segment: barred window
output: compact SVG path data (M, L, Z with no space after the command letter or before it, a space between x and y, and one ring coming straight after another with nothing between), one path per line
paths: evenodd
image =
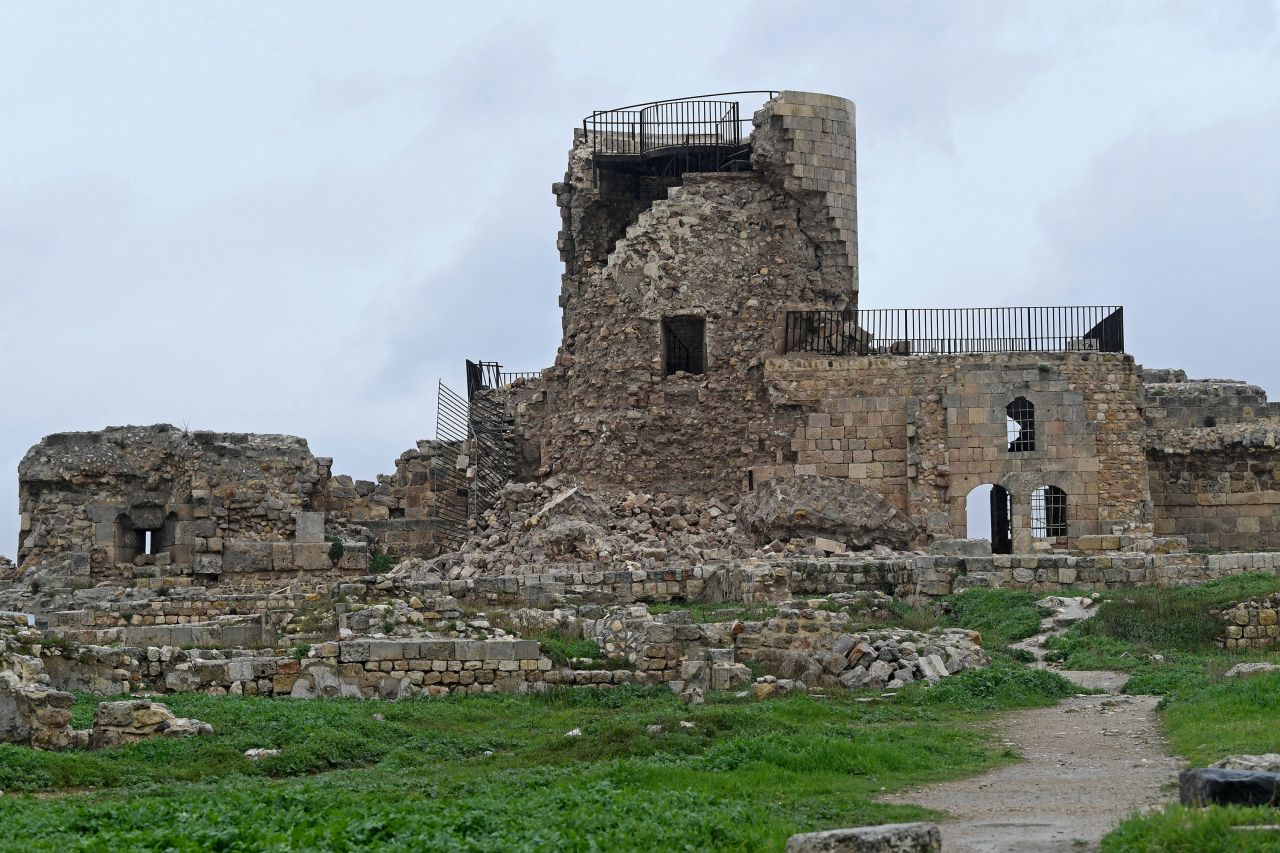
M1021 452L1035 450L1035 416L1034 405L1024 397L1017 397L1006 406L1006 423L1009 452Z
M1038 488L1031 495L1031 511L1032 533L1034 537L1043 538L1067 537L1067 497L1065 492L1058 487L1049 485Z

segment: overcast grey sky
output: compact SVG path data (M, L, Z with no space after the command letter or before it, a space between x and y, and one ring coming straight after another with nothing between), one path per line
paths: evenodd
M857 102L862 304L866 307L1124 303L1129 348L1142 363L1255 381L1280 395L1280 368L1273 357L1280 303L1280 2L952 2L338 3L0 3L0 506L0 554L16 551L16 465L27 448L49 432L160 422L210 429L305 435L316 454L335 456L335 471L370 478L433 429L436 378L460 386L463 358L497 359L516 371L548 366L559 340L557 213L549 185L562 176L572 129L588 111L646 100L736 89L789 88L840 94Z

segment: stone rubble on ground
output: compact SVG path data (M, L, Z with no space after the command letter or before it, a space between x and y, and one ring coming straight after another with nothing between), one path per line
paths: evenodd
M88 738L88 744L91 749L114 748L126 744L158 737L181 737L213 734L212 725L199 720L176 717L166 705L148 700L126 700L100 703L95 710L93 725Z
M1233 755L1209 765L1210 768L1221 769L1276 773L1280 773L1280 754L1274 753L1266 753L1255 755Z
M281 749L259 748L252 748L244 752L244 757L251 761L258 761L264 758L279 756Z
M1234 678L1245 677L1273 672L1280 671L1280 665L1263 662L1248 662L1237 664L1233 666L1224 673L1224 678Z
M831 830L794 835L789 838L786 847L786 853L939 853L943 849L940 829L935 823L915 823L891 824Z

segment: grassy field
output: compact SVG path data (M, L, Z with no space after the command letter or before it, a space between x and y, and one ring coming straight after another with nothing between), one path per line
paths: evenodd
M1057 676L1020 667L1003 647L1038 630L1037 594L972 589L946 601L942 613L896 614L924 628L929 621L980 630L996 665L950 678L931 688L913 684L889 702L864 703L841 691L763 701L712 693L706 705L686 707L667 689L562 690L539 696L488 696L395 702L165 696L176 713L210 721L218 734L209 738L141 743L112 752L44 753L0 745L0 850L779 850L794 832L929 817L924 809L873 802L881 791L974 773L1012 759L985 725L1001 710L1050 704L1076 690ZM1228 653L1211 645L1219 626L1207 610L1280 589L1277 578L1243 575L1195 588L1114 592L1092 618L1051 644L1067 667L1117 669L1133 673L1128 692L1161 694L1161 708L1172 748L1198 766L1230 754L1280 751L1280 674L1223 680L1222 672L1240 660L1280 660L1280 653ZM1104 840L1104 851L1280 850L1280 834L1232 827L1280 823L1274 811L1231 808L1192 810L1171 807L1163 813L1127 820ZM280 755L254 763L242 754L252 747L279 748ZM86 725L96 697L83 697L76 707L77 725ZM588 656L586 647L564 640L558 657Z
M53 754L0 745L0 848L28 850L700 850L779 850L792 833L832 827L918 819L929 814L920 808L873 803L881 791L980 771L1014 758L993 740L986 723L995 711L1053 703L1074 689L1064 680L1001 660L992 668L951 677L932 689L913 684L889 702L862 703L839 690L826 697L799 695L764 702L714 693L704 705L687 707L668 689L561 690L540 696L485 696L395 702L174 695L164 698L176 713L212 722L216 735L207 738L151 741L112 751ZM254 763L242 755L253 747L279 748L280 755ZM83 726L97 697L83 697L75 709Z
M1160 707L1171 748L1194 766L1203 766L1232 754L1280 752L1280 675L1270 674L1243 679L1223 679L1223 673L1237 662L1257 660L1280 662L1280 652L1230 652L1216 648L1212 641L1221 634L1221 622L1208 612L1243 599L1259 597L1280 589L1280 578L1246 573L1195 587L1172 589L1141 588L1111 593L1093 618L1074 626L1066 636L1048 642L1053 655L1069 669L1110 669L1133 673L1124 692L1162 695ZM1171 808L1162 814L1131 818L1104 839L1103 851L1154 851L1280 850L1280 833L1234 830L1235 825L1273 825L1280 822L1275 811L1217 807L1203 810Z

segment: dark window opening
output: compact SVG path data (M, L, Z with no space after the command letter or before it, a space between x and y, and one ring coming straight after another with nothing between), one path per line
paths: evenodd
M1011 554L1013 550L1012 535L1012 503L1011 494L1001 486L997 485L992 487L990 495L991 536L992 552L996 554Z
M702 317L681 316L664 319L662 323L664 376L668 376L678 372L693 374L705 374L705 321Z
M1031 500L1032 536L1039 538L1053 538L1067 536L1067 503L1066 492L1055 486L1043 486L1032 492Z
M1034 405L1024 397L1018 397L1008 404L1006 408L1007 417L1006 421L1009 452L1035 451L1035 422Z

